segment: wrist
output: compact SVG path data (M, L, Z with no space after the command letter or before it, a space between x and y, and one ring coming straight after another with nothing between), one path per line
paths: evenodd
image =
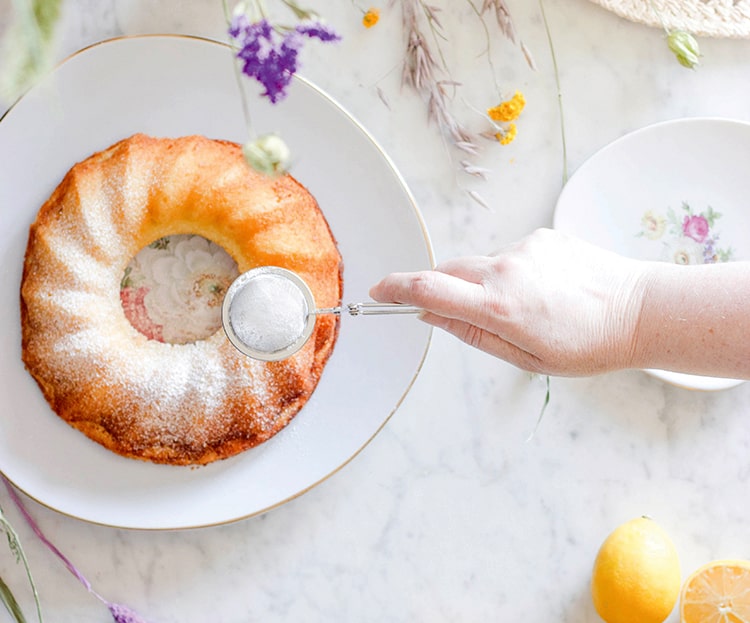
M621 282L615 301L615 308L612 315L615 323L613 330L619 339L613 353L612 369L637 368L646 367L643 362L647 357L648 340L644 335L644 313L648 301L652 300L652 292L658 289L659 274L661 269L660 263L627 259L627 271Z
M629 338L627 368L645 368L652 367L653 363L654 333L653 335L655 308L659 296L664 290L664 271L670 265L660 262L640 262L640 272L633 290L632 310L634 320Z

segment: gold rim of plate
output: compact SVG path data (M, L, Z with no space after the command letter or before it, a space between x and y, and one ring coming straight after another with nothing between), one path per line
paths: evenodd
M339 465L322 477L299 490L263 507L228 517L200 523L194 522L186 525L132 526L84 517L79 514L57 508L26 489L0 468L0 476L31 500L62 515L92 524L119 529L128 529L148 532L175 531L209 528L239 522L272 511L305 494L338 473L357 457L384 428L409 394L423 367L432 342L432 330L430 330L417 367L400 396L374 432ZM349 112L330 96L313 84L300 76L295 75L295 79L303 83L326 99L362 131L387 164L408 196L410 206L418 220L419 227L425 243L430 266L435 267L435 257L430 237L423 217L404 179L389 157L375 140ZM229 48L228 43L201 36L169 33L155 33L151 34L123 35L99 41L74 52L57 63L56 70L77 56L99 46L126 40L172 38L199 42ZM8 115L28 93L24 93L5 110L0 115L0 123L4 121Z

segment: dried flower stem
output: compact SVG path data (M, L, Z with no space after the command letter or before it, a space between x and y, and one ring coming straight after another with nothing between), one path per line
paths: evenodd
M661 12L657 9L655 4L654 4L653 0L648 0L649 6L656 16L660 23L665 33L669 34L670 30L665 21Z
M666 35L668 47L675 56L680 64L685 67L690 69L694 68L699 64L700 50L698 43L694 36L686 30L676 29L670 29L665 20L662 14L657 8L653 0L649 0L648 5L659 20Z
M486 137L486 132L473 133L452 114L450 99L456 95L460 83L451 77L449 67L443 52L441 43L448 40L442 28L438 14L440 9L423 0L402 0L401 5L406 44L401 83L411 88L427 103L428 119L437 125L442 137L449 139L453 146L471 156L475 156L481 151L478 140L480 136ZM490 31L486 22L485 13L492 12L502 33L512 41L516 43L516 32L505 0L483 0L481 7L473 0L465 0L480 22L484 32L486 45L482 54L486 56L498 100L503 98L492 56ZM458 161L460 171L473 177L486 178L489 170L475 165L464 157ZM482 206L487 207L487 203L474 191L467 191L470 197ZM533 68L533 63L526 47L521 47L529 65ZM515 127L508 130L510 138L504 142L509 143L515 135ZM495 142L499 140L495 131L491 137ZM431 33L425 35L427 27ZM428 36L433 47L428 42Z
M563 187L567 183L568 177L567 152L562 93L558 66L552 37L544 6L544 0L539 0L539 5L544 25L553 66L555 79L556 83L560 123L562 156L562 183ZM534 427L527 438L527 442L533 438L541 423L550 402L551 394L551 379L549 375L546 375L545 380L546 389L544 401Z
M516 32L509 8L504 0L484 0L481 12L482 16L486 11L494 10L497 23L503 33L510 40L515 43L516 41Z
M407 44L402 74L402 83L412 88L427 104L429 120L435 122L441 132L441 137L447 136L455 147L471 156L475 155L480 151L475 138L453 115L450 109L447 91L448 87L454 90L459 84L450 78L448 67L441 50L438 37L445 39L435 9L427 5L421 0L402 0L402 12ZM431 29L440 60L438 64L420 28L419 14L423 15ZM462 159L459 163L462 171L469 175L484 177L487 171L475 166L466 159ZM480 205L488 206L476 192L469 191L469 196Z
M23 565L33 594L38 619L40 623L43 621L41 606L37 589L24 551L20 543L20 539L1 508L0 509L0 531L5 532L7 537L10 550ZM12 616L20 623L25 623L25 619L16 600L9 588L0 577L0 599L4 604Z
M483 17L483 12L489 8L490 1L486 0L480 12L472 0L466 0L467 3L478 18L484 32L486 45L484 54L485 53L496 92L499 100L503 98L502 93L497 78L497 74L492 57L491 44L491 39L488 27Z
M11 590L0 576L0 600L5 606L8 612L13 618L16 623L26 623L26 620L20 607Z
M421 0L403 0L402 5L404 21L406 27L407 47L402 79L402 83L412 88L427 102L429 119L435 121L440 129L445 131L457 147L473 155L478 151L471 134L455 118L450 111L446 91L447 86L457 86L455 82L445 76L419 27L417 9L424 6Z
M239 91L249 139L243 146L243 153L248 164L258 171L268 175L285 174L290 155L289 149L280 137L270 134L258 137L254 136L248 102L241 76L242 74L254 80L265 90L260 94L274 105L285 98L298 67L298 56L305 40L315 39L321 42L332 42L340 40L339 35L316 17L316 13L302 8L293 0L281 0L282 4L293 12L298 23L292 27L271 22L266 16L266 10L264 0L254 0L249 4L242 2L236 4L231 14L226 0L223 0L224 13L227 21L229 40L233 50L234 69Z
M138 614L126 606L110 602L97 592L93 588L89 581L73 564L45 535L27 509L11 484L4 476L0 474L11 499L31 529L40 541L64 564L67 569L86 589L92 595L107 606L114 619L115 623L147 623Z
M539 0L539 4L550 52L551 60L552 60L557 91L558 107L560 122L561 141L562 153L562 183L563 187L567 183L568 177L567 151L562 92L555 49L544 6L544 0Z
M438 7L428 5L422 0L418 0L428 25L442 66L445 72L449 77L451 73L439 40L448 41L442 30L442 25L437 16Z
M551 391L550 387L551 381L549 375L545 375L545 380L546 390L542 406L536 420L534 427L526 439L527 443L531 441L539 428L551 398Z
M253 128L252 120L249 109L249 104L242 80L242 75L239 66L239 60L233 55L232 61L234 73L240 95L242 110L248 135L248 140L252 140L255 136ZM231 14L226 0L222 0L225 17L228 24L231 20ZM235 46L231 46L233 50Z
M281 0L282 4L283 4L294 13L297 19L309 19L311 15L311 11L302 8L294 2L290 0Z

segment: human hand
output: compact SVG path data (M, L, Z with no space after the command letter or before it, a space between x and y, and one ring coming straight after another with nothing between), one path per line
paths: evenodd
M376 301L406 303L424 308L421 320L445 330L471 345L531 372L570 376L590 375L629 366L632 362L635 337L643 296L641 262L625 258L554 230L540 229L520 241L502 249L492 256L463 257L443 262L432 271L390 274L371 289L370 294Z

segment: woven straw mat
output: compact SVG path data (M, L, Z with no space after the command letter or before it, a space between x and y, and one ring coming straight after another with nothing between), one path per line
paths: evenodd
M716 37L750 37L750 0L653 0L653 8L650 0L591 0L597 4L627 19L660 28L662 24L654 8L658 11L667 27L671 29L680 29L687 30L697 35Z

